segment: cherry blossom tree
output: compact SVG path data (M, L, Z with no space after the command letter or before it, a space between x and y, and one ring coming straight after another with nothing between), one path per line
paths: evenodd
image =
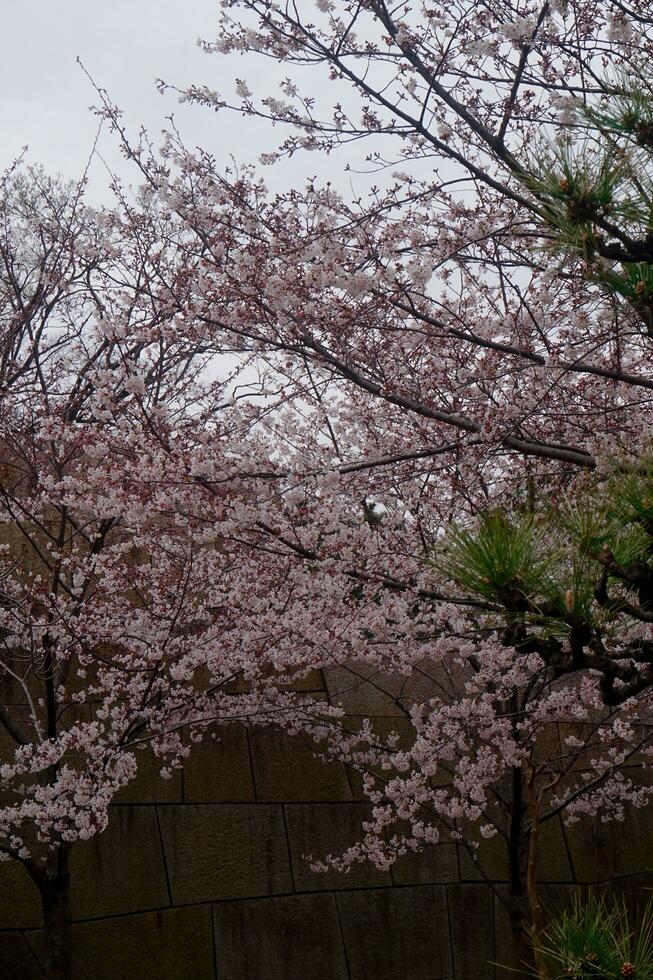
M338 390L360 430L347 440L332 425L327 434L339 459L370 444L380 458L363 498L376 524L413 534L426 558L438 554L453 522L460 527L429 583L437 622L423 627L421 651L454 665L463 690L444 699L432 697L410 710L418 747L381 765L407 771L380 789L368 783L376 812L362 843L338 862L342 865L366 855L382 865L400 851L434 841L441 832L423 820L425 806L459 836L458 819L485 820L497 805L508 819L483 823L484 833L502 832L511 853L513 921L519 931L525 918L540 932L544 921L534 882L541 820L560 812L622 817L624 802L643 806L649 792L619 772L647 747L650 692L650 519L651 159L651 17L647 4L635 2L400 4L392 8L383 1L294 5L253 0L226 0L217 38L205 50L271 58L287 71L278 97L237 80L234 98L196 85L180 97L212 109L271 121L289 132L262 161L272 165L303 151L347 157L347 167L375 172L381 184L348 201L329 184L280 196L270 210L250 204L258 216L260 288L243 293L235 324L225 309L220 321L261 349L283 350L299 372L319 372L321 405ZM184 176L175 184L174 205L201 240L205 223ZM180 171L215 181L212 160L171 147ZM394 647L385 666L414 673L418 664ZM550 743L551 729L582 722L592 733L571 731ZM199 316L210 326L220 320L211 294ZM333 82L332 100L308 73ZM551 548L542 548L544 521L553 526ZM438 605L448 586L457 609ZM452 777L449 792L437 787L443 771ZM410 830L388 836L405 820Z
M321 750L361 769L374 810L357 846L329 860L343 869L364 858L385 867L403 853L453 839L473 852L478 837L503 836L510 862L510 910L515 932L545 927L536 881L540 829L558 814L620 819L626 806L646 804L652 659L650 402L651 184L650 18L647 3L604 2L387 6L381 1L289 5L237 0L225 3L216 50L272 57L292 72L277 99L237 80L233 101L202 87L191 88L182 98L290 127L267 164L305 150L351 157L362 143L381 184L349 199L328 183L272 196L253 168L223 174L209 153L188 150L173 129L159 153L130 141L104 92L98 110L113 127L143 184L135 196L114 185L116 206L103 212L84 205L82 186L65 188L36 171L5 174L2 205L2 468L0 506L8 540L2 555L2 723L13 744L0 771L6 802L0 814L1 850L24 864L41 890L52 977L66 977L70 960L67 859L72 844L104 829L113 794L135 776L141 747L151 745L168 772L214 722L274 725L311 736ZM291 681L314 668L340 667L380 685L404 677L397 700L412 728L409 744L378 734L371 722L351 731L337 707L301 698ZM324 70L340 93L326 105L299 81L305 69Z
M289 480L282 493L265 475L279 466L267 440L264 417L285 399L266 395L265 373L250 370L245 401L235 384L248 363L234 354L229 336L205 341L178 308L175 292L188 274L179 228L171 216L146 204L107 212L83 204L83 186L64 186L36 170L5 174L2 201L2 447L0 511L2 515L1 678L0 718L6 738L1 769L0 851L22 862L41 892L50 976L67 977L70 970L69 855L72 845L104 830L113 795L136 775L140 750L149 745L160 758L163 776L180 764L210 725L244 721L320 730L332 713L326 704L309 713L291 683L319 661L321 643L349 649L347 591L351 578L345 556L311 576L305 569L310 543L300 546L293 529L305 521L304 492ZM352 551L362 534L352 515L361 508L341 493L340 514L331 517ZM311 487L316 499L334 477L316 462Z

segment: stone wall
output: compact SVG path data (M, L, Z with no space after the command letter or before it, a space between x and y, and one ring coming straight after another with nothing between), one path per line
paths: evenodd
M317 760L303 743L270 731L230 728L217 743L208 741L197 747L183 772L161 781L154 760L145 758L140 777L116 798L107 832L73 848L74 980L495 980L516 975L491 964L517 965L520 953L514 947L503 908L466 854L449 843L405 858L386 874L361 865L346 875L312 873L303 855L336 852L353 840L366 809L356 776L340 765ZM636 812L615 829L599 824L564 829L560 823L547 824L542 869L546 898L559 897L581 883L617 881L633 901L653 884L650 832L644 813ZM0 863L0 977L4 980L32 980L42 975L38 960L42 950L38 894L20 866ZM352 714L371 713L387 719L388 728L401 725L391 678L385 680L388 694L335 672L326 681L316 675L308 686L341 701ZM481 848L482 867L502 892L508 874L500 845L490 841Z

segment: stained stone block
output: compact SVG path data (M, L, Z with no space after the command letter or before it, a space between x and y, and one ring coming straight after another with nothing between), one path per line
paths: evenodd
M532 968L530 949L526 943L515 938L511 928L507 909L503 901L507 896L507 888L500 886L493 898L494 912L494 958L496 965L496 980L513 980L522 971ZM493 973L488 973L488 978L492 977Z
M623 902L636 918L650 900L653 889L653 874L649 873L616 880L600 889L607 895L609 900L612 895L618 902Z
M43 972L29 944L23 935L17 932L0 932L0 976L5 980L43 980Z
M558 817L546 822L542 826L539 848L538 871L538 880L543 883L552 882L561 882L570 883L574 881L567 845L560 818Z
M17 524L4 524L0 525L0 545L8 545L10 554L19 559L21 569L37 574L47 575L49 571L47 566L35 548L31 546ZM45 534L41 535L37 533L37 539L41 548L46 540ZM54 530L52 524L49 529Z
M23 706L26 699L26 694L25 690L18 680L7 674L2 674L0 678L0 700L8 707L11 714L18 710L19 718L28 718L29 713ZM25 679L26 687L33 702L37 702L45 697L45 686L38 672L30 671ZM29 724L28 729L31 735L34 731L33 726Z
M73 919L86 919L164 907L170 904L155 809L151 807L136 807L120 806L111 808L108 829L90 840L77 842L71 850L71 902Z
M445 980L453 975L446 896L444 886L423 886L412 888L380 889L371 891L340 892L337 897L351 980Z
M365 665L355 664L350 668L342 666L324 670L326 689L332 703L343 708L349 714L381 716L406 717L396 699L401 697L406 678L395 675L383 674L376 668Z
M505 840L499 835L489 839L482 838L477 824L468 829L462 830L463 836L471 842L478 842L478 848L469 848L462 845L457 846L460 864L460 880L472 882L488 879L492 881L508 881L509 871L507 850Z
M259 804L239 804L198 805L160 806L159 812L170 883L174 905L279 894L292 891L292 882L281 806Z
M42 926L41 900L38 889L20 862L13 860L0 862L0 929L12 929L35 928ZM4 976L0 971L0 977Z
M136 778L118 792L113 800L115 804L133 803L148 803L181 802L182 798L182 775L181 770L174 770L171 779L164 779L160 775L164 762L156 757L150 748L136 753L138 772Z
M500 885L495 889L494 902L495 940L496 980L508 980L515 977L515 971L532 971L529 975L533 975L532 950L527 942L515 938L511 928L507 909L504 903L508 895L507 886ZM545 910L545 918L549 921L559 915L561 911L569 908L571 903L580 891L576 885L560 884L543 884L538 889L541 900Z
M251 901L222 903L214 906L214 916L218 977L227 980L332 980L349 980L334 895L307 895Z
M450 702L453 698L457 698L464 689L464 683L471 675L471 670L464 672L462 668L458 665L455 677L447 666L442 663L436 663L424 659L420 664L415 664L412 671L409 675L401 675L401 688L400 699L402 704L407 708L423 704L428 701L437 701Z
M485 876L492 881L507 881L509 876L507 846L504 838L498 835L490 839L482 839L477 827L470 830L470 839L479 841L479 846L476 852L478 860L476 865L466 848L459 847L461 874L461 880L480 881ZM538 880L542 882L558 881L563 882L573 882L573 875L569 860L566 844L559 819L555 818L542 824L538 864Z
M398 859L391 869L392 880L395 885L424 884L439 884L459 882L459 871L456 845L451 843L440 843L435 845L430 845L420 852L410 852Z
M28 738L35 733L31 721L31 713L29 707L26 703L16 703L11 697L17 693L22 694L23 701L25 696L21 688L18 693L14 690L15 680L4 672L0 672L0 702L6 707L11 718L17 724L28 734ZM4 762L14 758L14 754L18 744L5 728L4 725L0 725L0 761Z
M296 676L294 679L286 674L287 680L284 680L284 672L275 672L271 668L264 672L265 677L276 677L280 689L293 690L299 692L323 692L325 688L324 681L321 670L314 669L310 670L303 676ZM248 693L252 688L251 681L246 680L239 676L222 687L226 693L233 694Z
M624 822L601 823L599 819L581 818L579 822L565 827L569 847L576 877L579 882L595 882L653 871L653 854L650 846L651 824L651 809L629 808Z
M376 716L405 716L405 711L416 705L420 705L435 698L448 702L463 688L465 678L460 670L455 678L444 665L425 660L414 667L411 674L407 676L396 672L383 672L374 666L355 662L335 668L324 670L327 691L333 701L341 704L348 713Z
M368 862L353 865L348 873L333 871L319 873L311 871L307 855L319 860L328 854L339 855L360 838L361 822L370 816L370 807L357 803L321 803L317 804L290 804L285 807L286 820L295 887L297 891L320 891L332 889L370 887L388 885L392 882L389 873L378 871Z
M351 799L351 791L345 768L342 763L316 758L310 745L298 736L291 737L272 729L254 729L249 732L257 800L266 802L279 801L334 801Z
M153 980L216 980L210 905L183 909L175 909L74 924L73 929L73 957L72 980ZM43 935L39 932L29 935L30 942L38 956L44 956Z
M255 800L246 729L236 725L230 725L217 730L218 738L215 740L207 736L203 742L193 745L189 759L185 763L183 777L184 799L185 803L244 802Z
M310 671L302 677L298 677L289 685L290 689L300 692L324 691L325 687L324 681L321 670L314 669Z
M455 980L486 980L493 974L494 948L494 937L492 895L490 889L484 885L448 885L447 891Z
M415 666L412 672L405 681L403 689L403 702L407 707L435 699L447 703L459 695L463 688L464 682L471 673L463 675L463 668L457 667L457 676L453 677L449 669L441 663L435 663L425 660Z

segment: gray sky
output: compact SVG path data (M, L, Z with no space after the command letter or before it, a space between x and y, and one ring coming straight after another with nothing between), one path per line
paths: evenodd
M247 77L254 88L257 74L274 72L274 66L254 59L204 55L196 45L197 37L214 38L217 21L217 0L0 0L2 31L0 42L0 115L2 136L0 168L6 167L27 144L29 160L73 178L83 173L99 122L88 109L98 99L76 61L78 55L99 85L107 89L113 102L124 110L124 119L133 134L143 122L156 142L167 115L173 112L188 145L203 145L225 163L231 154L243 161L255 160L263 149L270 148L275 136L265 124L179 104L173 92L161 97L154 84L157 76L182 88L190 82L205 83L231 96L234 76ZM100 143L103 156L127 179L138 180L116 152L114 137L105 136ZM91 176L91 196L105 198L106 179L101 163L95 162ZM306 159L299 168L291 168L297 178L313 169Z

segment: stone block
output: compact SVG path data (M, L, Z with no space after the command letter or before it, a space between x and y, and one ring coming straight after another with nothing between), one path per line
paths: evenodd
M410 675L382 671L376 666L354 662L324 671L326 688L332 700L341 704L349 713L376 716L405 716L406 710L436 698L449 702L462 687L464 679L460 671L460 676L452 677L450 670L444 665L425 660L415 665Z
M570 883L574 881L567 845L560 818L556 817L545 822L542 826L539 848L538 867L538 881L543 883L552 882Z
M171 779L165 779L161 777L160 772L165 763L156 757L149 747L136 753L138 772L136 778L118 792L114 799L115 803L137 803L144 804L149 803L182 802L182 775L181 770L174 770Z
M183 778L184 802L189 803L247 802L255 799L246 729L236 725L230 725L216 730L217 739L211 738L209 732L204 741L192 746L191 754L184 767Z
M287 844L281 807L261 804L227 804L197 805L160 806L159 812L169 877L174 905L279 894L293 891Z
M477 843L478 847L458 845L458 852L460 864L460 881L478 882L487 879L491 881L507 881L509 877L509 868L506 842L504 838L497 834L494 838L486 839L481 836L478 825L474 824L469 828L461 828L461 832L470 845Z
M581 817L578 823L566 826L565 830L576 878L580 882L597 882L632 875L653 872L653 854L649 845L651 830L651 809L628 808L624 822L603 823L598 819Z
M311 669L302 674L297 673L293 678L292 672L276 672L270 668L263 671L263 676L267 678L276 677L277 683L280 689L291 690L299 692L324 692L325 686L322 671L317 669ZM239 676L223 685L223 690L229 694L238 694L251 692L252 682Z
M498 885L494 891L495 955L497 980L509 980L517 974L534 976L531 946L525 941L515 937L511 929L506 903L509 894L507 886ZM564 883L542 884L538 889L545 912L545 918L550 921L568 908L579 890L576 885Z
M325 685L321 670L316 669L312 669L302 676L296 678L288 685L290 689L299 692L316 692L325 690Z
M415 665L413 671L405 680L402 692L403 698L402 702L407 708L434 699L447 703L458 697L463 690L464 683L471 674L471 670L464 672L462 668L458 666L455 676L451 673L450 667L444 664L425 660Z
M486 980L493 974L494 947L493 908L491 891L486 885L448 885L447 894L455 980Z
M528 975L528 970L532 970L531 950L528 944L514 936L511 928L507 909L504 903L507 898L508 890L500 885L493 896L494 914L494 955L496 975L496 980L513 980L518 975ZM488 973L488 977L492 977L493 973Z
M73 957L72 980L175 980L216 980L210 905L183 909L174 909L73 924ZM36 954L44 957L43 936L40 932L29 934L30 942Z
M20 932L0 932L0 976L5 980L43 980L44 975L38 961L25 937Z
M252 901L220 903L214 906L214 918L218 977L224 980L329 980L349 980L334 895L305 895Z
M480 881L486 877L493 881L507 881L509 876L507 846L505 839L499 835L489 839L482 838L477 827L472 827L469 832L469 839L478 841L479 845L476 851L477 862L475 862L466 848L459 846L461 881ZM542 882L573 882L573 874L569 859L565 838L558 818L554 818L542 825L539 850L538 867L538 880Z
M73 919L84 919L135 912L164 907L170 904L155 807L116 806L111 808L108 828L105 832L88 840L76 843L71 850L71 905Z
M382 673L377 668L364 665L357 664L350 667L341 666L324 670L326 690L332 703L342 708L349 714L380 716L405 717L405 712L397 701L401 697L406 678Z
M28 705L24 703L17 703L12 700L11 688L10 684L17 684L11 676L0 671L0 701L7 709L12 720L22 728L29 738L34 736L34 728L31 719L31 712ZM13 761L18 744L1 723L0 725L0 763ZM24 692L20 688L20 692L24 699ZM0 799L4 798L6 794L2 793ZM5 679L7 683L3 684Z
M319 803L315 804L290 804L285 807L286 820L295 888L298 892L348 888L361 888L388 885L392 882L389 872L382 872L376 869L368 862L353 865L348 873L333 871L320 873L310 870L308 855L315 859L321 859L328 854L339 855L360 838L362 821L370 816L370 807L356 803Z
M410 852L398 859L391 869L392 880L395 885L439 884L459 882L459 871L456 844L445 842L429 846L419 852Z
M276 730L255 728L249 734L257 800L266 802L307 801L335 801L351 799L351 791L345 767L342 763L316 758L312 746L299 736L289 736Z
M608 898L614 897L619 902L624 902L635 922L650 900L653 889L653 874L637 875L615 880L607 885L602 889Z
M27 710L23 708L27 702L26 688L34 703L45 696L45 688L42 678L33 670L25 670L22 683L10 674L3 672L0 676L0 699L4 705L9 706L12 715L17 708L19 717L27 717Z
M421 887L342 892L337 897L351 980L447 980L453 974L446 897L444 886L422 886Z
M42 926L42 918L40 894L36 886L21 863L16 860L12 859L8 861L0 861L0 929L19 929L36 928ZM4 976L0 970L0 977Z

